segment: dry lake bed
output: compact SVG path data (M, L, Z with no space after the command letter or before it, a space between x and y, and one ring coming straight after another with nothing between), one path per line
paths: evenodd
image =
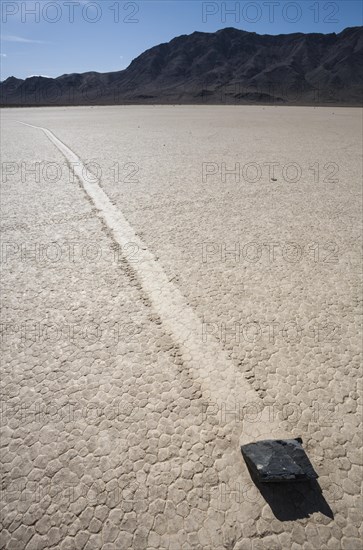
M105 107L2 109L2 346L1 391L2 530L0 547L9 550L119 550L123 549L268 550L359 550L361 542L362 413L360 392L361 329L360 325L362 126L361 109L242 106L117 106ZM299 437L319 477L316 483L254 485L239 446L262 438Z

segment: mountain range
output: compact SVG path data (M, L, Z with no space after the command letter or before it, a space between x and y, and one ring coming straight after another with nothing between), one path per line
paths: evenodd
M10 77L0 84L0 102L1 106L128 104L142 103L153 104L238 104L260 103L267 104L323 105L327 104L362 105L363 63L363 27L351 27L337 34L312 34L262 35L232 28L226 28L213 33L195 32L189 35L183 35L149 49L133 60L127 68L121 71L105 73L92 72L67 74L54 78L35 76L25 79Z

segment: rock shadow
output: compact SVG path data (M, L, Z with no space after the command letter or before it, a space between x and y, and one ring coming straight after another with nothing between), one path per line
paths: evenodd
M299 519L310 517L313 513L319 512L328 517L334 520L334 515L332 510L322 494L322 490L319 484L316 480L275 483L261 483L247 465L252 480L254 484L271 509L276 518L281 521L293 521Z

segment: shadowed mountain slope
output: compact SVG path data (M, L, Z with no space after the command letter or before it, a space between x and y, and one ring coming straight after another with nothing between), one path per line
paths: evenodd
M1 105L79 105L139 103L246 103L326 104L333 103L351 105L360 105L362 100L363 68L363 27L353 27L336 34L318 34L260 35L231 28L226 28L213 33L196 32L175 38L167 43L158 45L146 51L134 60L125 70L111 73L100 73L66 74L54 79L38 76L23 80L12 77L0 84Z

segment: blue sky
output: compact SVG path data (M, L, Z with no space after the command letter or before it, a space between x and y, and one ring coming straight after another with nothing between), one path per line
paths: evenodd
M23 79L32 75L60 76L65 73L93 71L105 72L125 69L133 59L148 48L178 36L196 31L212 32L225 27L234 27L262 34L272 34L306 32L338 33L347 27L362 25L363 2L359 0L301 0L297 1L275 0L208 1L190 0L147 0L134 2L113 0L43 0L39 1L1 0L1 80L13 75Z

